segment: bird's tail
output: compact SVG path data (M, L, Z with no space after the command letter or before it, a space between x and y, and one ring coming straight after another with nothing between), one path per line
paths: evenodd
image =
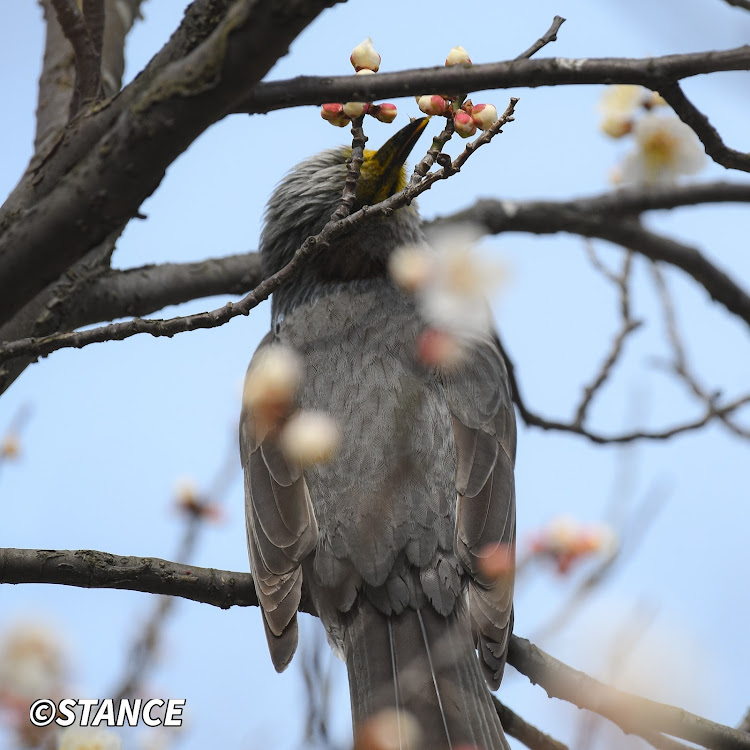
M508 745L477 659L467 613L460 610L447 617L441 616L428 604L420 609L407 608L399 614L387 616L363 599L351 615L352 619L346 628L345 649L355 736L373 726L371 720L385 709L397 709L396 720L400 750L456 750L461 746L471 746L485 750L508 750ZM417 721L419 739L408 729Z

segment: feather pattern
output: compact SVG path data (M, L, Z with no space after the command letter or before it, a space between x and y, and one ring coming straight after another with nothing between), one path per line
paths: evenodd
M245 476L246 502L246 522L248 551L272 660L277 671L282 671L289 664L296 648L298 637L297 612L301 597L303 575L300 563L316 545L318 532L310 495L300 468L289 463L282 452L276 434L268 434L258 443L251 409L243 409L240 421L240 446ZM274 338L269 334L260 345L253 360Z
M497 578L490 578L482 570L481 559L498 544L505 545L509 555L514 555L515 535L515 508L514 465L516 445L515 422L507 371L495 338L489 338L476 344L473 354L459 367L444 374L446 394L450 406L457 453L456 487L458 495L456 534L456 552L464 568L470 575L469 608L488 683L494 690L500 685L513 621L513 574L509 572Z

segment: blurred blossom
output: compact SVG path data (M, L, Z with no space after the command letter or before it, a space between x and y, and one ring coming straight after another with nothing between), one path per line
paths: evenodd
M64 645L60 636L53 629L35 622L19 622L4 633L0 640L0 704L14 704L19 701L26 701L41 697L56 697L61 694L67 674L67 668Z
M621 137L632 130L632 121L638 108L645 103L650 92L642 87L635 85L614 85L606 87L599 103L599 110L602 116L600 127L607 135L616 138Z
M175 485L175 492L176 502L178 509L190 515L197 516L210 520L219 520L221 516L220 508L214 503L200 493L195 480L190 477L177 478Z
M700 714L709 716L725 708L726 695L717 666L716 650L705 637L689 630L689 618L673 610L665 600L660 605L643 603L634 606L633 602L617 598L611 593L604 593L588 610L586 616L576 620L576 637L568 641L574 650L569 659L586 672L621 690L682 707ZM626 743L619 729L609 734L606 721L602 726L603 735L598 746L610 748L633 747L633 743Z
M560 517L552 521L544 528L532 536L530 547L533 555L549 557L556 562L560 574L567 573L573 563L594 553L610 554L614 551L617 541L614 531L605 524L583 524L569 517Z
M693 131L676 116L663 115L650 112L643 115L634 125L633 134L636 144L636 150L628 155L623 163L621 172L623 182L648 185L673 183L679 175L690 175L700 170L705 165L705 153L702 145Z
M87 727L71 727L62 731L59 736L58 750L121 750L122 744L120 737L112 731L99 728Z
M336 423L332 418L323 412L311 411L300 411L288 420L281 434L281 441L284 454L290 459L302 466L307 466L325 462L331 459L335 452L340 441L340 432Z
M416 349L418 360L429 367L441 367L449 369L458 365L467 357L467 348L460 338L448 331L428 327L418 336Z
M478 561L479 567L484 576L491 579L497 579L505 575L513 573L515 569L515 551L513 545L501 543L491 543L484 546L480 551L478 557Z
M393 709L384 709L369 719L355 732L354 750L401 750L401 748L420 747L421 730L417 721L410 713Z
M381 61L381 57L374 48L372 40L369 36L353 50L351 55L350 60L357 73L362 69L367 69L373 72L377 72Z
M288 415L292 407L301 378L302 365L299 357L291 348L275 344L262 349L256 356L251 364L246 377L243 393L243 405L251 411L256 420L259 430L268 430Z
M461 64L471 64L471 60L467 51L461 46L459 45L452 48L449 52L445 61L445 66L451 66Z
M13 459L17 458L20 452L20 441L18 436L14 433L8 433L2 440L0 443L0 457L7 459Z
M431 237L431 244L405 246L394 253L389 262L389 271L396 284L407 291L414 293L427 326L417 342L419 359L427 364L453 366L464 357L474 342L486 338L492 330L492 316L486 298L505 276L501 265L483 257L473 246L480 233L472 225L455 225L442 230Z
M426 244L422 245L405 245L394 251L389 259L389 271L392 278L398 286L407 291L414 292L425 285L436 272L436 256Z

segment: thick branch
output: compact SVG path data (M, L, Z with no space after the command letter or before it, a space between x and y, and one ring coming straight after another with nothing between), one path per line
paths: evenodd
M257 606L258 602L251 574L188 566L155 558L124 557L91 550L68 551L62 550L0 549L0 584L41 583L69 585L78 587L122 589L177 596L227 609L232 606ZM750 735L700 717L672 706L652 701L614 689L562 663L524 639L512 636L508 662L549 694L605 716L629 733L662 732L719 750L750 750ZM300 610L315 614L308 599L303 596Z
M723 142L718 132L711 124L706 116L686 97L679 84L672 82L659 87L659 92L680 118L684 122L694 131L703 144L707 155L719 164L729 169L734 169L750 172L750 153L744 153L727 147Z
M101 143L88 141L79 162L56 183L43 198L18 206L14 195L0 217L0 274L4 284L0 300L0 323L6 319L116 227L136 214L142 201L158 186L167 167L212 123L222 118L239 98L249 91L288 49L288 45L321 11L341 0L305 0L261 2L250 0L234 2L221 25L198 47L183 59L164 68L146 88L136 80L133 85L139 94L104 133ZM23 196L29 188L25 183L18 188Z
M428 91L456 90L469 93L479 90L566 85L627 83L642 85L655 91L667 81L723 71L750 69L750 44L730 50L671 55L648 58L593 58L589 59L537 58L465 66L424 68L392 73L380 73L376 76L305 76L258 84L234 111L254 114L303 105L316 105L330 101L373 101L378 99L416 95Z
M71 105L71 116L75 114L82 105L98 98L101 94L101 36L99 40L98 49L90 33L81 11L74 0L49 0L55 10L58 21L66 37L70 42L74 51L76 74L75 89Z
M600 714L621 727L625 732L640 734L644 731L661 732L693 742L708 748L719 748L723 750L750 750L750 736L737 730L711 721L681 709L620 691L562 663L525 639L513 637L509 649L508 662L528 677L532 683L540 685L550 697L556 697Z
M354 213L335 221L338 211L318 234L307 238L287 265L262 282L236 304L232 302L208 312L163 320L143 319L139 318L84 331L58 334L37 339L23 339L0 346L0 362L26 355L45 355L62 348L81 348L92 343L115 340L122 340L141 333L169 337L182 332L219 326L240 315L246 315L296 274L302 265L334 239L348 232L355 225L378 216L389 215L393 210L407 205L437 182L448 178L459 171L471 155L502 131L503 126L514 119L512 115L518 100L513 96L503 115L490 127L466 145L463 151L451 162L448 156L441 168L427 174L415 184L407 184L402 190L374 206L364 206Z
M542 234L565 232L603 239L641 254L655 261L664 261L681 269L691 276L717 301L750 325L750 296L734 282L732 278L715 266L696 249L649 231L636 221L623 219L616 222L611 216L591 213L575 203L537 202L514 203L509 201L487 199L479 201L470 208L437 220L432 224L470 222L478 225L491 234L514 231Z

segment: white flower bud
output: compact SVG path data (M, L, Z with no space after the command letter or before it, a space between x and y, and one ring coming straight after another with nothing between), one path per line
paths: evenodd
M426 114L431 115L441 115L446 111L447 103L444 98L438 95L424 95L416 99L420 110Z
M381 60L381 56L375 51L372 40L369 36L353 50L350 59L351 63L357 72L363 69L369 70L372 72L377 72L379 68Z
M338 127L344 127L348 125L351 119L344 113L344 106L340 103L327 103L322 105L320 113L323 119Z
M467 52L463 47L459 45L452 48L449 53L445 61L445 66L450 66L462 64L471 64L471 60Z
M476 126L481 130L486 130L499 120L497 110L493 104L478 104L473 106L471 113L471 117Z
M459 110L454 115L454 124L456 133L463 138L467 138L473 136L476 132L476 126L471 116L463 110Z
M389 123L393 122L397 116L397 106L391 103L383 103L376 105L371 105L368 110L368 114L374 117L380 122Z
M353 119L365 114L368 110L368 103L362 102L348 102L343 105L343 112L349 117Z

